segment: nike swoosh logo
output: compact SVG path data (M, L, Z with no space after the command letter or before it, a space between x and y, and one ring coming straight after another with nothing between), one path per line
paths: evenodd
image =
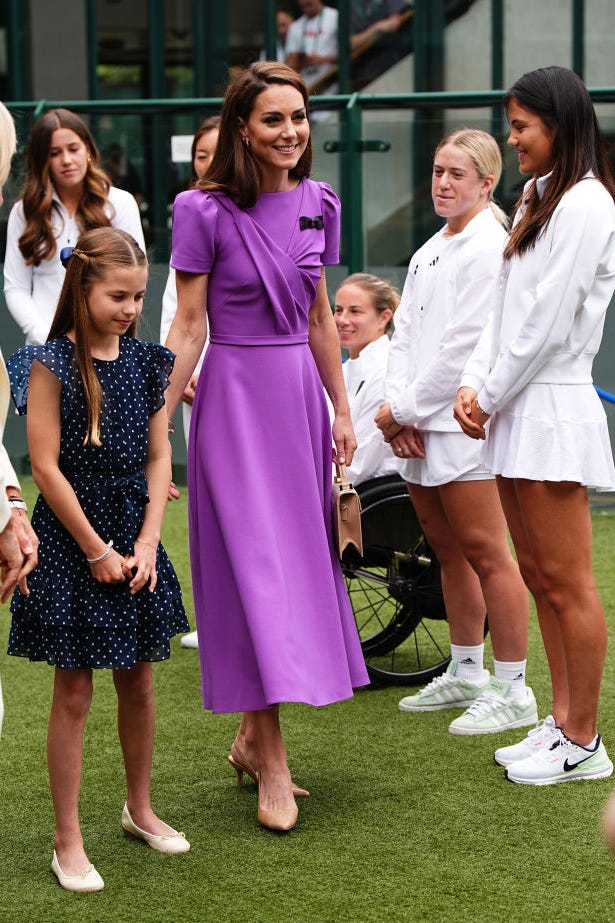
M563 769L566 773L576 768L592 756L595 754L592 752L587 757L582 759L575 763L570 764L567 757L563 765Z

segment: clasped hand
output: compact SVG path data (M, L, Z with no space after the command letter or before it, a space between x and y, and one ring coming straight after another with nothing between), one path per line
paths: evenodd
M130 591L133 595L143 588L149 580L149 591L153 592L157 582L156 559L156 549L148 545L139 543L134 545L133 555L122 556L112 548L108 557L99 562L90 564L92 574L95 580L102 583L122 583L129 580Z
M453 412L454 417L465 434L474 439L486 439L485 424L489 418L489 415L482 412L477 402L477 391L469 387L463 387L458 390Z
M403 425L396 422L391 413L390 405L388 402L381 405L375 418L375 423L383 434L384 441L391 445L393 452L396 456L408 458L425 458L424 442L421 433L415 425Z

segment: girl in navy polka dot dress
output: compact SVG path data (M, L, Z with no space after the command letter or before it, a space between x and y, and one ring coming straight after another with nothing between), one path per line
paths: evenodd
M111 668L118 699L118 725L127 782L127 800L121 817L124 829L159 851L176 854L190 849L186 838L155 816L149 800L154 727L152 662L170 657L170 636L189 630L177 578L159 538L171 474L164 394L173 365L174 355L160 345L134 339L136 322L141 312L147 277L146 258L132 237L116 228L102 228L83 233L67 261L67 274L47 344L20 349L8 362L13 395L20 413L27 413L27 432L33 475L41 492L31 521L40 539L39 566L31 576L27 595L15 590L8 653L55 666L55 682L48 733L48 766L56 823L52 868L62 886L73 891L101 890L104 882L87 858L79 826L78 809L83 731L92 696L93 668Z

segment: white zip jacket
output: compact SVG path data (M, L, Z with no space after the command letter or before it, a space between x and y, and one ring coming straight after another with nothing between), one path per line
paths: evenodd
M356 359L349 359L342 365L353 427L358 445L351 464L347 469L352 483L357 484L378 476L395 473L398 465L389 445L384 442L382 434L373 420L384 399L384 386L390 343L389 337L385 334L364 347Z
M461 232L451 237L444 237L446 226L433 236L411 259L401 301L395 315L395 329L390 348L385 391L394 419L401 424L413 424L424 430L458 432L459 428L453 417L453 407L462 371L484 328L493 305L506 233L489 206L475 216Z
M485 330L463 373L461 385L472 387L478 392L478 403L484 411L491 414L501 408L530 383L566 384L591 383L593 359L601 343L606 312L615 288L615 203L606 189L590 172L564 195L533 249L504 263L499 280L492 326ZM538 195L542 195L551 174L537 180Z
M60 251L67 246L75 246L80 232L74 217L70 217L55 192L53 198L52 219L53 229L56 240L56 250L50 259L41 261L38 266L27 265L19 249L18 242L25 229L25 222L22 199L15 203L9 215L4 270L4 294L9 311L26 336L26 344L42 344L46 341L58 302L65 275L65 271L60 261ZM111 186L108 198L115 211L110 224L131 234L145 253L145 246L139 210L133 195L126 191Z

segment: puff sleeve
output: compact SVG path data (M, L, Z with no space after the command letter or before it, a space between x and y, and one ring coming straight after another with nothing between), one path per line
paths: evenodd
M181 193L175 199L173 210L172 248L171 267L176 270L197 274L209 274L213 267L218 242L219 228L218 207L213 196L195 188Z
M321 258L323 266L339 264L340 231L341 204L333 189L326 183L322 182L318 184L321 188L323 223L325 234L325 245Z

